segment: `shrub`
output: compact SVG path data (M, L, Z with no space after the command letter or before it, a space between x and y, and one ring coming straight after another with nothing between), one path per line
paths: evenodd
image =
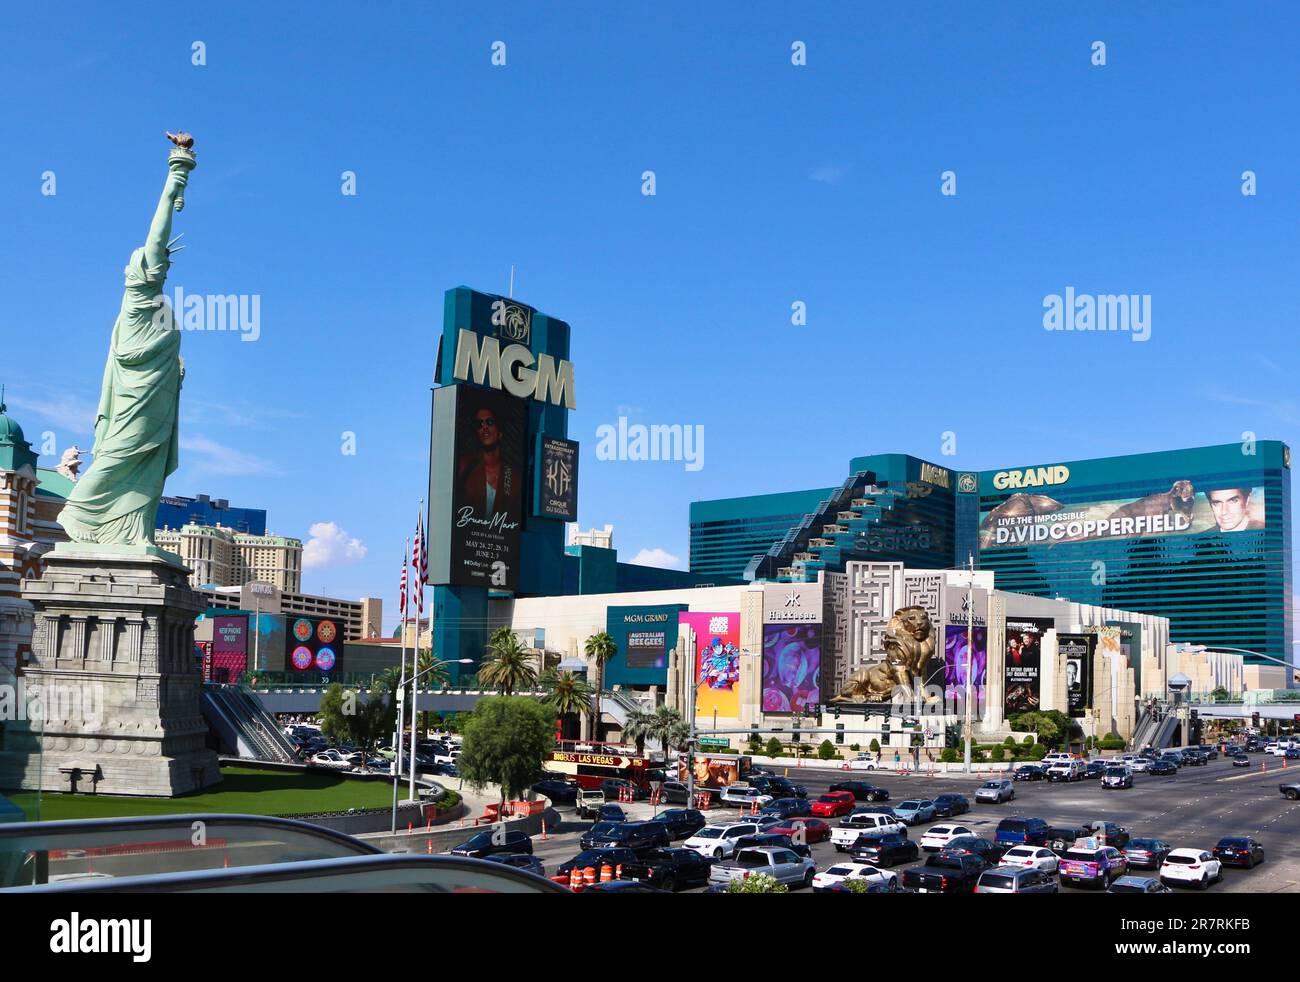
M852 743L850 746L850 750L855 753L860 751L860 743Z
M1005 758L1005 749L1001 744L993 748L990 754L992 760L1000 762Z
M783 894L788 893L788 886L778 883L773 876L760 873L751 875L745 879L733 880L729 882L726 891L727 893L748 894Z
M1003 743L1004 746L1010 748L1015 746L1015 739L1011 736L1007 736Z
M1023 746L1027 747L1031 747L1035 745L1035 741L1032 734L1024 737L1022 742Z
M1041 761L1046 755L1048 751L1045 745L1039 744L1035 744L1031 750L1029 756L1035 760Z
M955 763L957 760L957 753L956 749L951 747L943 749L940 760L945 763Z
M766 755L773 758L781 756L782 752L782 746L779 740L775 737L771 737L767 742L765 749Z
M818 758L822 760L830 760L838 756L836 749L829 739L824 739L818 747L817 752Z
M869 749L872 753L879 754L881 751L881 747L878 739L873 738L870 742Z

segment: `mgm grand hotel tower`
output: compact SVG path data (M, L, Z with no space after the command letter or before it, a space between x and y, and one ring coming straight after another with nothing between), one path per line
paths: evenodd
M690 572L771 582L810 583L855 561L900 562L911 568L942 570L968 567L994 572L999 590L1168 618L1170 641L1233 649L1243 656L1247 688L1295 687L1292 651L1293 622L1289 447L1277 441L1254 442L974 472L954 470L907 455L885 454L852 458L847 477L839 486L692 503L690 515Z

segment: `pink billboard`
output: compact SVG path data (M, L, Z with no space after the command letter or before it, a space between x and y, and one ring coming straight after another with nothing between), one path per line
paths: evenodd
M247 670L248 616L244 615L221 615L213 618L213 637L211 653L211 681L231 683L237 682Z

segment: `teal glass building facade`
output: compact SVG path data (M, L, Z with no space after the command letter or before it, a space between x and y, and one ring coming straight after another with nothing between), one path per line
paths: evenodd
M963 473L907 455L887 454L852 458L849 476L840 487L691 504L691 571L715 570L752 579L807 581L821 569L840 570L851 559L892 560L917 568L975 567L996 570L998 588L1169 617L1173 641L1242 648L1293 664L1294 617L1289 448L1275 440ZM815 499L816 505L787 525L790 503Z

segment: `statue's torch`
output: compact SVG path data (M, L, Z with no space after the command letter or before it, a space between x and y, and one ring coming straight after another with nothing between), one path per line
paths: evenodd
M169 166L173 174L179 179L180 187L174 201L174 210L178 213L184 209L184 187L187 182L189 173L196 165L196 158L192 149L194 141L192 135L184 132L178 133L167 132L165 136L176 145L169 157Z

